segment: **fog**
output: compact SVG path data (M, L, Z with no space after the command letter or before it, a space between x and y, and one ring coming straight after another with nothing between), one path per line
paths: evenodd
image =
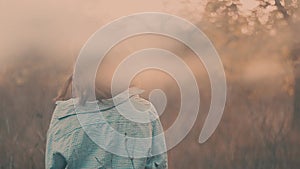
M189 0L176 1L166 0L143 1L139 0L85 1L72 0L55 1L51 0L40 1L36 0L20 1L12 0L8 1L2 0L0 4L0 151L0 168L44 168L46 134L54 106L53 99L67 78L73 71L74 65L81 49L91 35L101 27L118 18L139 12L165 12L185 18L200 28L208 37L216 48L223 63L227 82L227 96L226 105L220 125L210 139L205 144L199 144L198 139L203 124L208 112L211 100L211 86L206 69L200 59L185 45L171 38L157 35L142 35L129 38L121 42L111 49L99 67L97 76L96 84L106 88L110 86L112 76L119 63L129 55L136 51L148 48L161 48L172 52L181 58L190 67L197 82L201 99L200 110L194 126L191 131L181 143L169 152L169 164L171 169L194 168L256 168L299 168L300 142L299 128L293 126L297 122L295 106L299 104L296 99L298 87L296 81L299 76L296 72L296 59L291 59L292 55L299 58L298 40L299 16L298 7L288 12L293 14L291 25L282 22L283 17L279 14L270 12L277 9L274 2L270 0L272 6L265 11L258 10L257 15L249 10L256 10L262 1L247 1L241 0L241 6L235 7L235 1L226 0L222 1L214 0L203 1ZM180 109L180 92L175 80L165 72L154 70L147 70L138 74L132 82L147 90L141 96L147 99L152 89L160 88L166 93L167 105L161 117L162 124L166 131L174 122ZM269 18L265 24L260 18ZM285 7L293 2L285 1Z

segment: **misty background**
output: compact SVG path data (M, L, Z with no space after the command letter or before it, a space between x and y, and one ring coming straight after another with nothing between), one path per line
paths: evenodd
M102 26L117 18L139 12L165 12L185 18L200 28L210 39L215 46L223 62L228 86L226 107L220 124L211 138L204 144L198 144L198 138L210 105L210 83L204 67L195 54L183 44L173 39L156 35L144 35L132 37L118 44L109 52L99 70L99 79L109 85L114 68L126 57L137 50L156 47L166 49L178 55L190 66L198 82L201 98L200 111L195 125L186 138L177 146L169 152L169 168L215 169L219 168L228 169L236 168L255 169L298 169L300 164L300 69L299 2L295 0L181 0L177 1L165 0L143 1L139 0L109 1L47 0L43 1L33 0L22 1L10 0L0 0L0 168L44 168L44 161L46 134L54 106L53 99L66 79L72 72L73 67L80 50L89 37ZM140 86L147 90L142 96L147 98L151 89L160 88L166 93L168 101L166 109L161 118L165 130L172 125L177 116L180 106L180 92L175 80L165 73L155 70L148 70L139 74L136 78Z

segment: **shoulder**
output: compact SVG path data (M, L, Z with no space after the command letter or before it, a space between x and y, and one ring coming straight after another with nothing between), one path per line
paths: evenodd
M130 101L136 109L141 111L145 111L150 109L152 104L147 100L142 98L138 95L133 95L135 96L130 97Z
M57 118L62 118L62 117L71 115L75 114L74 107L74 102L77 100L72 98L71 99L63 101L56 101L56 105L54 111L53 116Z
M143 98L138 95L134 95L134 96L130 98L130 100L134 107L138 110L143 112L148 113L148 114L150 117L151 121L155 120L155 119L159 118L159 116L153 104L149 101Z

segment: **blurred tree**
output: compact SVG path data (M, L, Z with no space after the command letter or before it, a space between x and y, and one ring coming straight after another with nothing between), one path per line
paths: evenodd
M236 62L241 61L246 62L254 58L261 53L265 53L264 57L268 57L268 59L274 59L274 55L280 60L289 64L292 69L294 78L293 76L290 80L287 76L286 84L283 87L289 95L293 95L294 99L294 112L293 123L297 130L300 128L300 35L298 31L300 28L299 9L298 11L299 1L297 0L217 0L208 0L205 6L205 9L200 22L199 14L195 14L195 9L190 7L192 3L196 3L196 0L182 0L181 2L185 12L183 15L190 17L189 19L196 21L203 30L211 37L215 39L214 43L220 51L233 50L237 52L228 53L232 56L225 56L230 59L230 63L224 63L225 69L230 72L232 68L232 61Z
M183 8L182 15L187 17L195 23L211 38L222 58L226 73L227 78L230 85L234 84L235 93L239 100L232 104L228 103L230 109L234 109L244 104L250 104L247 108L241 109L244 115L250 112L250 124L243 118L243 132L248 133L247 140L252 140L252 143L245 145L247 141L241 139L244 148L255 147L259 147L251 150L243 151L241 155L235 157L247 159L243 161L233 161L228 168L259 168L296 168L291 164L297 161L296 157L300 155L291 155L293 145L289 141L290 116L293 112L293 126L296 132L300 130L300 33L299 4L299 0L208 0L204 7L204 12L200 15L196 12L202 10L197 0L181 0ZM229 131L224 131L224 139L230 135L227 147L233 144L236 146L231 149L226 149L228 155L230 153L235 154L241 150L237 148L239 136L231 140L230 139L235 131ZM246 66L250 67L251 76L262 76L250 82L249 74L243 72ZM283 70L279 71L271 66L275 63L281 64ZM234 122L234 130L239 130L239 125L234 119L233 115L230 122ZM261 68L256 65L247 65L254 60L256 63L263 60ZM254 132L254 141L250 137L250 132ZM231 96L228 100L233 100L232 92L228 91ZM252 98L246 99L245 94ZM272 73L278 74L272 78ZM231 115L236 112L230 111ZM238 167L231 167L238 165L242 165ZM194 8L190 8L193 3ZM240 117L242 112L238 112ZM257 126L256 130L253 126ZM254 153L253 157L250 156Z

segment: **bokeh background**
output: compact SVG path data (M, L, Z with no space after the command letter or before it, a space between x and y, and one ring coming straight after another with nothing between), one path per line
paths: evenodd
M204 144L198 144L198 138L210 105L210 86L207 74L200 60L184 45L174 39L153 35L143 35L130 38L120 43L109 52L104 67L106 71L99 70L99 78L108 83L114 69L122 59L136 50L153 47L163 48L172 51L183 59L192 69L199 85L201 97L200 113L192 130L181 143L169 152L169 168L184 169L230 169L234 168L255 169L298 169L300 165L300 21L299 1L295 0L169 0L156 0L150 1L132 0L112 1L97 0L82 1L76 0L28 0L24 1L8 0L0 0L0 169L28 168L37 169L44 168L44 161L46 134L54 106L53 99L66 79L71 73L80 49L91 35L102 26L119 17L138 12L165 12L179 16L189 20L200 28L212 41L220 55L224 66L228 84L227 101L222 121L213 136ZM180 106L179 90L174 80L165 73L155 70L149 70L141 73L136 77L140 86L148 90L143 96L147 98L151 89L160 88L165 91L168 99L167 107L161 118L164 128L167 129L176 119Z

